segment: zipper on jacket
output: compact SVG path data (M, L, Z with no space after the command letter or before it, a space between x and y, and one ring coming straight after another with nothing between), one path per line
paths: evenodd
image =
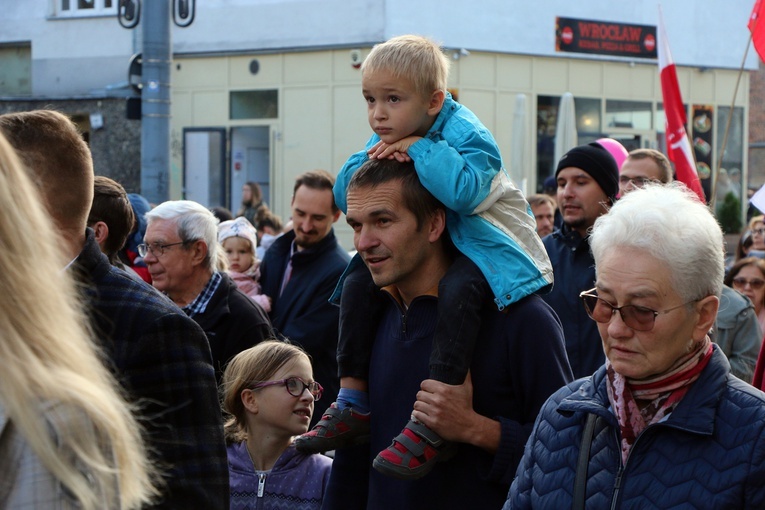
M618 469L615 481L614 487L614 491L612 499L611 510L615 510L617 507L617 502L619 494L624 467L620 465L619 469Z
M258 478L259 476L257 495L258 499L259 498L263 497L264 492L264 488L266 476L266 473L259 473Z
M615 510L617 507L617 502L622 481L623 474L630 459L638 444L647 431L654 428L663 426L661 422L659 423L652 424L647 427L638 435L629 452L626 461L622 464L621 457L621 439L619 434L614 430L617 440L618 453L620 461L620 465L614 484L614 492L612 500L611 510Z

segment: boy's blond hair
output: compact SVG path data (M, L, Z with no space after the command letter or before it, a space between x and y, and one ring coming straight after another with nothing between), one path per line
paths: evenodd
M449 73L450 61L437 43L430 39L415 35L402 35L375 46L362 64L362 75L383 70L393 73L397 78L404 78L411 81L417 93L427 97L437 90L446 91Z

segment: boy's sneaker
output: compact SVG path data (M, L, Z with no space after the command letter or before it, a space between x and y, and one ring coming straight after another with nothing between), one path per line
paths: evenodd
M430 472L437 462L449 460L456 452L457 444L443 439L432 430L420 422L410 419L403 431L396 437L388 448L379 453L373 462L373 467L383 474L400 479L416 479L424 476Z
M295 443L297 450L304 453L323 453L327 451L368 442L370 438L370 413L364 414L355 411L350 407L339 410L335 402L326 410L320 421L308 432L296 438Z

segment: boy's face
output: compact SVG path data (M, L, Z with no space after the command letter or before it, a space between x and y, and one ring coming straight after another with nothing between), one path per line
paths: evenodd
M390 72L386 70L378 70L373 72L366 72L362 78L362 91L368 107L368 118L370 126L383 142L391 144L409 136L424 136L433 124L443 102L434 99L433 95L426 97L416 91L413 84L408 79L396 77Z

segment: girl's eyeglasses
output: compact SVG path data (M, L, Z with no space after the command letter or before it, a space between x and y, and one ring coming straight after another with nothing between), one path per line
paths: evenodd
M313 382L307 383L298 377L290 377L285 379L280 380L260 382L254 383L251 387L251 389L255 389L277 385L284 385L291 396L300 397L307 388L316 402L321 398L323 391L323 387L317 382Z

